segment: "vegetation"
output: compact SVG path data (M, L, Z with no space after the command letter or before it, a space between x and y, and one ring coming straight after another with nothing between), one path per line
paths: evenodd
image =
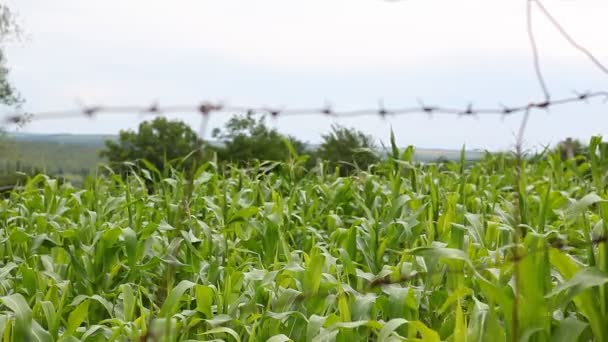
M16 90L9 81L8 77L9 71L8 67L6 65L6 58L4 52L0 48L0 104L7 105L16 105L22 102L22 100ZM19 31L19 27L16 22L14 13L5 4L0 4L0 45L8 38L17 35Z
M559 152L561 159L565 160L574 158L583 154L586 153L586 149L584 145L577 139L567 138L566 140L560 141L556 147L556 150Z
M94 174L98 164L108 161L98 155L105 149L107 140L118 141L118 136L106 135L35 134L13 133L4 135L0 134L0 174L7 175L13 175L17 171L31 174L33 170L39 170L48 175L64 177L76 184L81 185L87 175ZM276 160L285 161L292 157L288 152L287 146L282 138L287 138L295 149L295 153L308 160L306 164L308 168L314 167L318 156L317 151L319 146L309 145L303 147L302 143L288 137L281 136L272 143L280 149L282 154ZM418 161L430 162L437 161L458 160L460 152L456 150L417 149L414 158ZM243 149L232 148L232 151L240 151L239 158L243 165L254 160L268 160L268 158L261 158L251 151L265 151L271 148L245 150L251 152L246 155L242 153ZM334 161L344 159L344 165L353 166L353 154L360 154L362 150L350 149L350 153L344 153L342 158L329 157L328 160L334 160L333 167L342 163ZM208 156L212 155L209 150L224 151L225 142L212 141L206 143ZM482 157L484 153L477 151L465 151L467 160L474 161ZM220 161L229 162L224 157L228 152L219 158ZM361 134L353 130L353 134ZM260 140L256 140L256 144L260 144ZM365 163L362 168L368 168Z
M598 151L599 139L594 139L583 165L552 156L516 167L515 160L505 155L487 155L484 160L465 168L464 164L414 164L411 147L402 153L394 145L389 159L366 171L342 177L321 167L307 173L301 161L290 162L270 173L260 173L256 166L219 171L214 163L201 164L191 181L178 170L168 170L166 175L143 173L104 176L88 181L81 190L40 175L29 180L24 188L0 202L0 260L0 336L6 341L183 341L192 340L261 341L390 341L394 340L455 341L608 341L608 197L606 185L608 153ZM148 192L146 182L153 182L156 191Z
M160 171L164 171L169 161L182 160L180 164L183 169L190 169L194 166L201 163L203 142L191 128L186 123L179 121L171 121L163 117L157 117L151 122L145 121L140 124L137 133L130 130L120 131L118 141L107 140L105 149L98 154L108 160L112 168L123 174L130 169L125 166L125 162L134 162L145 159L149 166Z
M380 161L375 151L376 147L373 142L373 138L359 131L341 126L333 124L331 133L322 136L323 142L316 154L317 157L325 161L329 161L331 167L337 167L342 175L346 175L356 169L361 169L365 170L371 165Z
M304 143L292 137L280 134L276 129L271 129L266 125L264 116L257 118L250 112L245 116L235 116L228 121L223 129L215 129L213 133L213 138L218 139L222 145L216 148L218 160L243 165L256 160L269 161L285 161L289 159L291 154L290 149L294 149L299 154L305 153Z

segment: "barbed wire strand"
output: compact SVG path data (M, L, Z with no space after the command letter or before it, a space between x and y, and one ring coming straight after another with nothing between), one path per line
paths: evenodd
M32 121L55 119L65 119L77 117L84 117L93 118L100 114L133 114L154 115L166 113L199 113L205 115L221 113L247 113L266 114L272 117L308 115L325 115L331 117L351 117L375 115L382 117L415 114L441 114L466 116L489 115L502 115L506 116L534 109L546 109L550 107L586 101L593 98L600 98L608 102L608 91L598 91L577 93L576 95L553 100L540 100L514 106L508 106L477 108L472 104L462 108L431 105L425 105L397 108L380 106L376 108L371 107L349 110L336 111L331 106L312 108L289 108L281 109L272 107L240 106L232 106L206 101L199 105L173 105L162 107L156 104L144 106L116 106L102 105L84 106L78 109L42 112L26 112L5 116L5 123L14 124L25 124Z
M523 112L522 121L516 136L516 153L520 158L523 153L524 134L532 111L536 109L548 110L552 107L572 103L586 102L593 98L600 98L608 102L608 91L603 90L578 93L574 96L557 99L552 99L541 67L539 48L535 37L532 2L568 42L576 49L588 57L594 65L604 73L608 74L608 69L587 49L573 39L559 22L547 9L540 0L526 0L526 23L527 33L532 53L534 72L543 95L543 99L513 106L503 106L488 108L477 108L472 104L462 108L427 105L421 102L419 106L400 108L387 108L382 103L376 108L362 108L338 112L328 105L317 108L284 108L249 106L227 106L221 103L206 101L199 105L178 105L161 107L156 103L146 106L82 106L76 109L63 111L12 114L6 117L5 123L23 125L36 120L71 118L82 116L92 118L99 114L126 114L159 115L165 113L197 113L202 115L200 130L201 136L205 132L210 116L222 113L252 113L269 115L274 118L282 116L309 115L325 115L329 117L350 117L374 115L384 118L391 116L414 114L440 114L466 116L491 115L505 116ZM538 253L547 253L554 249L561 251L578 250L582 247L594 248L598 245L607 243L607 236L599 236L588 243L570 244L558 239L541 248L528 250L515 238L512 244L495 251L501 260L488 265L484 264L478 265L467 264L460 270L454 270L447 266L437 268L436 273L440 275L455 274L477 276L481 272L513 266L514 277L519 277L517 265L527 258ZM395 279L390 276L379 277L369 282L368 291L374 291L380 287L414 281L421 277L432 274L428 272L416 270ZM519 285L516 281L514 303L512 334L515 341L518 337L518 311L516 307L519 296L517 293Z
M534 34L532 18L532 2L535 0L526 0L526 12L527 32L533 57L533 63L535 74L546 101L550 99L549 91L544 77L541 68L540 63L540 59L536 39Z
M594 65L604 73L608 75L608 68L596 57L590 52L590 50L584 47L575 40L565 29L560 23L547 9L543 4L541 0L533 0L537 6L544 15L558 31L567 42L571 45L589 58Z
M146 106L110 106L104 105L86 106L76 109L60 111L40 112L35 113L26 112L5 116L5 123L23 125L35 120L64 119L83 116L92 118L99 114L125 114L156 115L167 113L198 113L203 115L199 134L203 136L211 114L223 113L252 113L269 115L274 118L281 116L312 115L321 114L337 118L376 115L382 117L412 114L439 114L465 116L492 115L498 115L505 116L524 112L523 125L527 124L529 115L532 109L543 109L547 110L551 107L570 103L585 102L589 99L598 97L603 98L604 102L608 101L608 91L604 90L578 93L574 96L552 100L541 66L539 50L534 31L532 16L534 2L536 6L566 40L575 48L584 54L604 73L608 73L608 69L588 50L571 37L560 23L547 9L540 0L526 0L526 19L527 31L533 57L533 64L536 77L544 97L541 101L534 101L514 106L504 106L489 108L475 108L472 103L463 108L459 108L420 104L420 106L401 108L386 108L382 104L377 108L364 108L342 111L336 111L329 105L318 108L305 108L299 109L271 107L243 106L226 106L221 103L206 101L199 105L175 105L162 108L156 103ZM522 143L521 134L517 134L517 143ZM524 131L525 127L520 127L520 132Z

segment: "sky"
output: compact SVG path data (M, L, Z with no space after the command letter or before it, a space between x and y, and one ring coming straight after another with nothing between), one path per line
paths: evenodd
M94 1L70 0L10 0L6 3L17 13L24 32L23 39L5 44L11 80L25 99L24 110L35 112L76 109L81 105L194 105L207 101L246 106L274 106L282 108L320 107L329 101L335 110L377 107L380 100L388 107L410 107L422 100L426 104L465 108L470 103L480 107L523 104L543 98L535 77L526 27L525 0L224 0L116 0ZM521 115L507 117L485 116L476 118L417 114L383 119L377 116L338 119L319 116L280 117L268 123L282 132L315 144L336 123L361 130L386 143L392 128L399 144L431 148L454 148L507 149L513 146ZM583 55L571 47L537 10L533 14L534 31L540 50L541 66L553 98L571 96L576 91L608 89L608 75L600 73ZM592 135L608 133L608 105L597 99L587 104L573 104L532 113L525 135L527 148L548 145L570 136L586 140ZM608 2L600 0L545 0L545 5L571 34L607 65ZM34 121L15 131L43 133L116 133L122 129L135 129L146 117L136 113L73 119ZM197 113L167 113L169 117L184 120L198 130L202 119ZM205 136L228 120L229 114L212 115L206 129Z

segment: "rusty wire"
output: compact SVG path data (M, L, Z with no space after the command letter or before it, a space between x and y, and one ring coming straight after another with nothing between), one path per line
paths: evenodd
M577 93L573 96L556 99L552 99L542 71L538 44L533 29L533 11L536 7L541 13L573 47L585 55L604 73L608 74L608 68L595 56L573 38L543 4L540 0L526 0L526 15L527 33L532 53L535 74L543 95L543 99L525 102L520 104L509 106L502 105L495 107L476 107L472 103L463 108L434 105L427 105L421 102L417 106L403 107L385 107L382 103L376 107L361 108L350 110L335 110L332 106L326 105L315 108L297 108L265 107L242 105L226 105L222 103L210 101L203 101L199 104L160 106L156 103L141 106L107 105L84 105L74 109L58 111L36 112L17 112L5 116L5 124L11 124L24 125L32 121L52 119L67 119L77 117L84 117L93 118L101 114L129 114L158 115L166 113L193 113L202 115L201 133L203 132L208 121L209 115L225 114L254 113L268 115L274 118L286 116L307 115L324 115L330 117L341 118L363 116L377 116L383 118L390 116L396 116L414 114L439 114L465 116L495 115L505 116L517 113L525 113L517 138L517 144L523 143L523 135L530 113L535 109L542 109L547 110L552 107L572 103L585 102L590 99L597 98L603 99L604 103L608 101L608 90L600 90Z
M305 115L325 115L331 117L352 117L376 115L380 117L395 116L413 114L441 114L466 116L489 115L497 115L504 116L527 111L531 109L547 109L554 106L586 101L593 98L600 98L608 102L608 91L596 91L577 94L573 96L552 100L541 100L513 106L482 107L478 108L471 104L462 108L420 104L419 106L405 107L386 107L381 105L376 108L370 107L351 110L334 110L330 105L316 108L286 108L225 105L221 103L204 102L200 105L171 105L162 107L156 104L144 106L116 106L100 105L84 106L78 109L32 113L28 112L13 114L5 117L5 122L13 124L24 124L32 121L52 119L64 119L78 117L87 117L92 118L100 114L135 114L156 115L164 113L198 113L204 115L209 115L219 113L252 113L269 115L273 117Z

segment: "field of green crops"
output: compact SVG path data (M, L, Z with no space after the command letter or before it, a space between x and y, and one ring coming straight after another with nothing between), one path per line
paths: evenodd
M608 341L608 195L606 191L608 152L595 138L591 143L589 157L563 161L553 154L527 160L519 170L515 159L507 155L489 155L478 163L412 164L412 149L400 153L395 149L385 163L345 178L322 166L307 172L297 160L282 164L265 162L249 169L219 168L212 163L201 166L193 176L144 170L125 179L118 176L99 176L78 189L40 175L30 180L22 189L9 194L0 203L0 338L4 341L349 341Z

